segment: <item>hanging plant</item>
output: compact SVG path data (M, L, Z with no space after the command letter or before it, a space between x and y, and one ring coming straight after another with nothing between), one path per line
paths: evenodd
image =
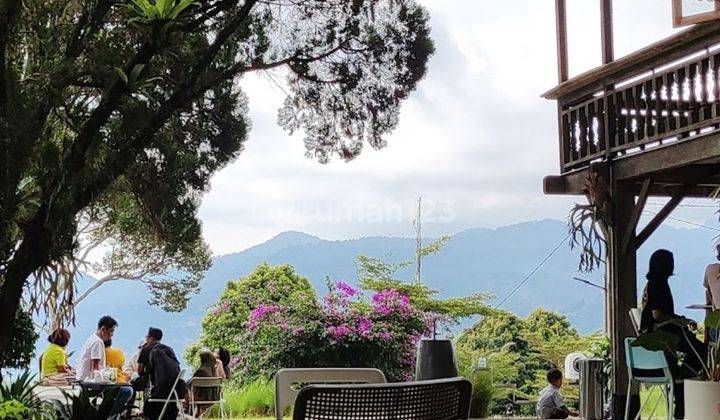
M599 176L597 172L591 172L586 178L584 191L589 204L582 204L576 203L569 213L568 220L568 231L570 238L570 249L580 248L580 258L578 268L581 272L588 273L593 271L601 266L605 259L606 241L605 235L612 223L610 214L611 204L609 190L603 177Z

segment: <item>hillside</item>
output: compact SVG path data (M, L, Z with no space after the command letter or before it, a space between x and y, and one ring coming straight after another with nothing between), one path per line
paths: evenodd
M192 298L187 310L178 314L169 314L147 304L147 294L141 285L119 282L103 286L78 308L78 325L74 328L70 349L78 351L99 315L111 314L120 322L115 341L128 352L143 337L148 326L158 326L166 332L166 342L180 351L198 336L200 322L206 310L218 297L227 281L247 274L259 263L292 264L300 274L308 277L319 290L324 290L326 277L355 282L354 258L359 253L394 260L413 257L414 238L373 237L336 241L325 240L301 232L284 232L266 242L241 252L216 257L202 284L202 292ZM425 260L423 275L426 282L448 296L477 292L491 292L497 296L496 302L506 296L548 253L566 234L565 223L553 219L521 223L496 229L469 229L456 234L443 251ZM539 305L566 314L578 329L585 333L603 328L603 292L572 280L576 275L577 255L564 245L503 307L524 315ZM676 277L672 282L678 308L703 301L702 274L705 264L712 260L713 232L699 229L680 229L663 226L639 252L639 273L643 273L650 252L661 246L675 251L677 263ZM601 272L583 278L602 283ZM698 313L689 310L688 315L698 317ZM405 277L412 277L409 270Z

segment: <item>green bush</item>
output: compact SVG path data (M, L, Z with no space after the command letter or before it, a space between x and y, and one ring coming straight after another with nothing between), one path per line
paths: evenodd
M48 403L41 402L35 395L34 391L37 384L35 380L35 376L26 371L14 379L4 381L0 386L0 419L21 419L25 420L46 419L51 419L56 417L54 415L55 409Z
M361 290L340 281L328 285L329 291L320 305L316 303L292 306L260 305L251 312L247 324L247 331L239 338L241 349L234 363L242 378L262 377L269 378L280 368L307 367L372 367L381 370L389 381L411 380L414 368L417 343L421 336L429 332L424 313L413 306L409 297L393 289L386 290L367 296Z
M0 402L0 419L7 420L23 420L28 418L29 409L21 403L15 400L8 400L6 401Z
M316 302L317 296L310 282L304 277L298 275L290 265L271 266L265 263L256 267L252 273L238 280L228 282L217 303L211 308L203 319L201 337L199 341L187 347L185 351L185 359L192 365L197 364L197 354L201 348L215 349L219 347L224 347L228 349L231 355L237 355L240 350L238 339L239 335L245 331L245 324L251 310L263 304L276 304L282 306L311 304Z

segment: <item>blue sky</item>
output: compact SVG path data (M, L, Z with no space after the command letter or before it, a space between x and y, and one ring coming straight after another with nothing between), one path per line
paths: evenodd
M388 137L388 146L379 152L368 148L352 163L336 161L323 165L305 157L301 135L290 136L276 125L277 112L285 95L275 82L283 83L282 71L252 75L239 82L248 95L253 126L246 148L239 158L214 176L211 191L205 195L200 212L205 238L216 255L238 251L266 240L284 230L299 230L333 240L371 235L410 236L417 197L424 196L425 233L430 236L456 232L469 227L493 227L546 217L564 219L575 198L543 196L541 177L558 172L555 105L539 97L556 83L554 2L550 0L422 0L429 11L437 52L430 60L428 76L402 108L399 128ZM670 0L615 0L616 56L624 55L672 33ZM599 11L598 0L568 0L571 70L574 75L600 64ZM713 209L687 208L679 212L680 217L703 223L713 218Z

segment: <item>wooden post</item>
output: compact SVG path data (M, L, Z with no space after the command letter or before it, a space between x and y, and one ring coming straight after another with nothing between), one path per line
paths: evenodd
M620 419L624 418L625 403L627 398L628 377L624 349L624 338L634 336L634 330L629 315L629 310L637 306L636 265L636 250L632 246L623 253L622 248L623 237L631 222L632 214L635 204L635 194L632 187L628 185L620 185L614 182L612 190L613 212L613 225L609 229L607 261L608 278L607 305L609 312L609 334L611 342L612 374L612 390L614 418ZM631 392L631 407L635 413L639 408L639 400L637 386Z
M555 0L556 10L556 30L558 73L559 84L568 80L569 76L568 57L567 35L566 0Z
M613 23L612 0L600 0L601 14L601 26L602 48L602 60L603 64L611 63L614 59L614 44Z
M558 78L558 83L562 83L568 80L569 76L567 35L567 28L566 5L565 0L555 0L556 10L556 30L557 52ZM565 155L564 150L565 150L563 134L562 105L560 101L557 101L558 128L559 148L559 158L560 172L564 173Z

